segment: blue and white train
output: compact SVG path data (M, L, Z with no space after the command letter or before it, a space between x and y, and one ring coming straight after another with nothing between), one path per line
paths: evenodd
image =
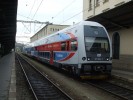
M99 79L107 77L111 75L112 65L112 49L110 39L108 33L105 28L105 27L100 24L96 22L87 21L83 21L79 23L64 29L52 34L35 41L28 46L25 46L23 50L24 50L24 53L44 62L54 66L57 68L60 68L65 69L72 73L76 76L83 78L95 79Z

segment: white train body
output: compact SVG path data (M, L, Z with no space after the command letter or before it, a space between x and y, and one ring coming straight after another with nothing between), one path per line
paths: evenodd
M29 53L30 55L35 57L44 62L48 63L57 67L58 68L65 68L69 70L76 75L81 76L95 76L97 77L104 74L109 75L111 74L112 64L112 49L110 39L108 34L106 30L101 24L94 22L87 21L83 21L79 23L62 30L45 37L41 38L41 39L31 43L31 49ZM25 47L24 51L26 51L27 48Z

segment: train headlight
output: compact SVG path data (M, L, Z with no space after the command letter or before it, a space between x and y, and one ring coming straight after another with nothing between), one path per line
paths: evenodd
M109 59L110 58L106 57L106 60L109 61Z
M91 57L87 57L87 61L90 61L91 59Z
M86 57L82 57L82 60L85 61L86 59Z

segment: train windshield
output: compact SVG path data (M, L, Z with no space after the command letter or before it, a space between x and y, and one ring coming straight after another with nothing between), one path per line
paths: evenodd
M109 47L110 48L109 46L109 42L108 38L98 37L85 37L85 44L86 52L99 53L109 53L110 51Z

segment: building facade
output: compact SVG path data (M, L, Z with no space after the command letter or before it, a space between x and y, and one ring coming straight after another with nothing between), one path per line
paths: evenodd
M118 6L122 5L127 2L132 1L130 0L83 0L83 12L84 10L83 15L83 20L85 20L89 18L93 17L97 15L105 12Z
M31 43L32 42L41 38L48 35L63 29L69 26L70 25L59 25L53 24L49 24L47 25L40 30L34 35L30 38Z
M94 21L96 21L104 25L109 33L112 42L113 56L113 67L114 69L130 71L132 72L133 70L133 10L131 10L133 6L133 1L131 0L83 0L83 20Z

